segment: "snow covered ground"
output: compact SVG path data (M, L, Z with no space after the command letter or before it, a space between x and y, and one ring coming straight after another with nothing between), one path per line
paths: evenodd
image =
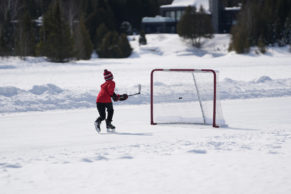
M260 194L287 194L291 193L291 110L291 54L287 48L270 48L266 55L257 55L255 51L247 55L239 55L227 52L229 37L225 35L216 35L215 39L205 42L201 50L193 49L175 35L147 35L149 44L138 48L137 37L131 37L131 42L134 52L130 59L102 59L94 58L89 61L80 61L63 64L48 63L41 58L29 58L24 61L14 58L0 58L0 189L3 194L20 193L204 193L243 194L247 193ZM212 68L220 71L220 93L223 112L228 128L215 128L199 125L150 125L149 98L150 71L155 68ZM108 69L113 72L119 93L134 93L138 84L142 84L142 95L130 98L128 101L115 103L114 123L117 127L117 134L107 134L104 130L98 135L93 126L93 122L97 116L95 105L95 99L103 79L103 69Z

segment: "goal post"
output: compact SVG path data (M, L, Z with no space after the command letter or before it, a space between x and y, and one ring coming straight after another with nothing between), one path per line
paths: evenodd
M219 127L225 125L222 113L221 106L218 96L218 72L212 69L153 69L151 72L150 97L150 112L151 116L150 120L152 125L165 123L169 124L174 123L186 123L211 125L214 127Z

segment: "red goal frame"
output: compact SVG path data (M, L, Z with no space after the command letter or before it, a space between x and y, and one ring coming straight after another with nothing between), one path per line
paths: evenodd
M215 71L216 70L210 69L154 69L151 71L150 86L150 115L151 125L155 125L157 124L154 120L154 111L153 100L154 84L154 73L160 71L165 71L190 72L205 72L212 73L213 77L213 117L212 126L216 128L220 127L216 124L216 105L217 93L216 95L217 89L217 75Z

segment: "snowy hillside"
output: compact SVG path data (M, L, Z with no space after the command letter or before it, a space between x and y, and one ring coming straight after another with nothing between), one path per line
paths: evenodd
M78 61L62 64L46 62L43 58L28 58L24 61L13 57L0 59L0 188L3 194L30 193L179 193L220 194L291 194L291 119L291 54L288 48L269 48L266 55L256 54L255 48L249 55L239 55L227 52L229 41L229 35L216 35L214 39L205 41L201 49L195 49L174 34L147 35L148 45L138 46L138 36L130 36L130 42L134 50L132 57L125 59L101 59L94 57L89 61ZM228 127L221 128L199 125L150 125L149 101L150 71L155 68L211 68L219 71L220 88L219 92L224 116ZM138 84L142 84L142 95L131 97L126 101L114 103L115 112L113 122L117 127L117 133L108 134L103 123L101 134L96 133L93 122L98 115L95 106L95 99L103 80L103 69L112 71L117 88L117 93L135 93ZM167 91L160 91L161 97Z

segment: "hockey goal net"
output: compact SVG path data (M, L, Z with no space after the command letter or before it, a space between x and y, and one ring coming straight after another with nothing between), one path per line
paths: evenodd
M221 106L218 95L218 72L211 69L154 69L151 73L151 124L168 124L172 123L179 124L208 124L217 127L224 126L225 124L222 113Z

